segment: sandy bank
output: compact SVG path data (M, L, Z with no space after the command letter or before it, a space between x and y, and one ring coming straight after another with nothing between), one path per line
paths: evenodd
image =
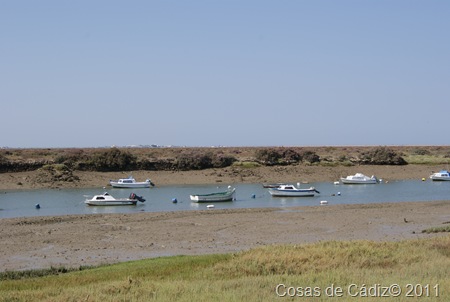
M211 169L192 171L135 171L113 172L89 172L75 171L74 175L78 177L80 181L68 182L42 182L42 177L39 177L39 171L12 173L0 173L0 190L17 189L62 188L76 187L81 188L103 187L109 185L108 180L128 177L131 173L139 182L149 178L158 186L183 184L187 185L191 184L244 183L289 182L312 182L335 181L342 177L360 172L369 176L374 175L385 180L414 179L428 178L432 171L436 171L443 167L427 165L385 166L353 166L349 167L341 166L332 167L318 166L297 165L291 166L257 167L252 168L232 167L220 169Z

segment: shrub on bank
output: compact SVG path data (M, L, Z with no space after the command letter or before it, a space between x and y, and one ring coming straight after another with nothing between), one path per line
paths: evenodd
M211 155L210 153L205 154L196 152L185 152L177 156L177 163L176 165L177 169L182 170L199 170L208 168L212 166L212 162Z
M87 162L85 167L89 170L102 171L100 172L114 171L133 170L136 166L136 158L137 157L126 151L122 151L117 148L112 148L106 151L98 152L93 154Z
M255 157L258 162L264 165L265 165L269 166L278 164L281 157L281 155L279 151L274 149L258 149L255 153Z
M391 149L384 147L380 147L366 152L361 153L360 164L367 165L407 165L408 163L398 153Z
M272 148L264 149L266 148L256 150L255 155L256 161L262 164L267 166L278 165L286 165L293 164L301 162L315 163L320 162L320 157L316 153L312 151L307 151L299 152L292 148Z
M70 167L75 168L77 164L81 162L85 162L89 159L89 155L86 154L83 149L68 149L70 150L65 150L60 153L58 153L55 157L54 161L58 164L64 164Z
M211 152L207 152L205 153L197 151L192 151L190 152L184 152L178 155L176 159L176 168L179 170L198 170L212 168L220 168L230 166L237 160L233 157L220 154L214 154Z
M316 163L320 162L320 156L319 156L314 152L310 151L306 151L302 153L301 158L302 161L310 163Z

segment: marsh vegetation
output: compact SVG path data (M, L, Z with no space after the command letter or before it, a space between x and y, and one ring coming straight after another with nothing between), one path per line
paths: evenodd
M264 301L273 301L283 295L287 298L298 299L302 297L314 296L314 301L328 301L329 298L325 290L332 285L344 289L339 301L355 301L354 295L367 301L379 301L380 297L364 297L360 290L375 285L386 287L397 283L402 291L395 301L408 301L415 297L425 301L445 301L450 298L450 280L447 275L450 264L450 236L442 236L427 239L392 242L355 241L330 241L311 244L266 246L236 253L215 255L164 257L72 271L57 270L49 271L47 276L35 276L23 273L22 277L3 273L0 288L1 293L0 301Z

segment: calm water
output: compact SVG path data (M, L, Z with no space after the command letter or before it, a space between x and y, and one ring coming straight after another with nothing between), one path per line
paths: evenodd
M78 214L109 213L128 213L143 212L178 211L206 209L207 203L202 204L192 203L189 198L189 194L209 193L226 189L226 185L204 185L200 186L190 185L188 186L166 186L147 189L116 189L108 188L108 192L115 197L128 197L131 192L144 196L147 201L136 206L125 206L93 207L84 205L85 198L105 192L103 188L93 189L30 190L14 191L1 191L0 196L0 218L15 217ZM319 205L321 200L327 200L329 204L359 204L393 202L416 201L450 200L450 182L438 182L414 180L406 180L372 185L335 185L331 183L319 183L303 184L302 187L315 186L321 194L315 197L282 198L278 197L272 197L261 184L233 184L236 188L236 200L232 202L222 202L214 203L216 209L279 207L287 207ZM42 207L39 209L34 208L37 203ZM173 203L172 199L177 199L178 203Z

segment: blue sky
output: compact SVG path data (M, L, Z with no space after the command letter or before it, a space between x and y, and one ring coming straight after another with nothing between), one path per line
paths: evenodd
M0 1L0 97L1 101L0 146L28 148L35 147L95 147L115 145L246 146L443 145L448 145L448 124L450 109L450 41L448 37L450 9L450 1L381 0L375 1L252 1L248 0L170 1L32 1Z

